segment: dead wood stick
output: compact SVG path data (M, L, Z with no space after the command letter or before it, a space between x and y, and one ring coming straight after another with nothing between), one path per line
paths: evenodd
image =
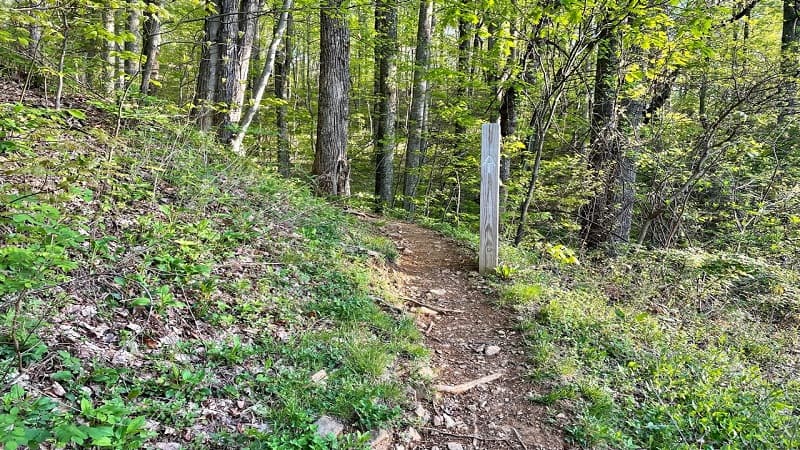
M436 385L435 387L436 391L455 394L460 394L480 385L485 384L498 379L505 374L502 372L496 372L498 373L491 374L478 379L457 385Z
M430 305L425 303L418 300L413 299L409 297L401 297L402 299L410 302L430 309L437 312L444 314L451 313L456 314L463 313L466 311L460 310L443 308Z
M524 450L528 450L528 449L525 443L516 428L512 428L513 431L520 444L521 444Z
M508 442L508 439L502 438L496 438L484 437L477 435L472 435L455 433L436 428L428 427L421 427L421 429L438 433L450 436L468 439L475 439L483 441L493 441Z

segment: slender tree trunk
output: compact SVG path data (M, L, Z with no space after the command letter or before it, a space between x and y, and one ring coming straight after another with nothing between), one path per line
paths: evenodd
M292 0L284 0L283 7L277 27L271 43L268 52L264 67L255 86L252 105L246 112L241 122L239 130L235 134L232 139L232 148L235 154L245 154L242 150L242 143L248 129L255 117L260 107L261 102L269 80L274 68L277 51L288 23L289 10L292 6Z
M221 22L219 12L221 8L221 0L207 0L206 7L209 11L204 22L204 39L199 69L197 79L193 113L199 128L203 131L209 131L213 124L213 104L215 99L220 61L220 34Z
M470 81L470 66L471 46L473 37L472 24L466 17L468 11L472 9L470 0L462 0L460 5L461 9L458 22L458 47L457 70L459 75L459 79L456 91L455 100L460 101L464 100L468 95L466 84ZM454 130L457 137L463 135L466 131L465 127L457 117L454 124Z
M424 139L426 102L428 97L428 87L427 74L430 57L430 45L432 34L433 0L420 0L418 27L413 79L413 90L410 110L408 145L407 143L404 179L404 190L403 207L412 217L415 211L415 204L414 199L419 181L419 173Z
M377 0L375 12L375 21L376 41L375 54L377 65L375 84L375 120L376 126L374 139L375 145L375 183L376 211L382 212L384 208L392 204L393 172L393 165L395 149L395 131L397 92L396 80L398 47L397 42L397 6L394 0Z
M278 131L278 170L281 175L285 177L289 177L291 173L291 145L288 120L288 103L291 93L290 73L292 72L293 60L292 33L293 35L293 18L290 12L287 18L287 28L284 39L283 49L276 59L275 72L275 96L283 102L276 109L276 124Z
M107 38L103 39L104 78L103 82L105 94L110 94L114 92L116 84L116 60L113 54L115 47L114 41ZM115 9L108 5L103 11L103 23L105 31L110 36L114 36L116 31L115 24Z
M621 188L618 184L621 178L620 172L624 155L621 146L616 109L620 67L619 54L621 42L618 30L601 23L600 41L598 46L590 133L589 169L600 181L592 197L581 213L583 239L588 248L606 247L613 252L614 248L613 230L620 214L619 194L614 192Z
M152 86L152 80L158 79L158 56L161 39L161 21L157 14L151 11L152 7L160 8L161 4L161 0L147 0L148 7L144 14L145 18L143 28L143 43L142 54L145 60L142 70L142 78L140 88L141 93L145 95L152 95L155 86Z
M783 0L783 22L781 42L781 69L784 77L783 94L783 108L779 115L779 122L784 122L787 118L797 114L798 90L800 75L800 62L798 62L800 43L800 0Z
M139 56L141 49L141 12L137 5L138 0L128 0L127 30L133 38L126 41L124 45L125 51L137 55L136 59L129 56L124 59L124 72L130 78L137 76L140 69L140 63Z
M316 175L316 189L319 194L337 196L348 196L350 192L350 170L347 155L348 120L349 116L350 68L349 62L350 50L350 32L345 11L341 9L343 0L324 0L321 9L319 83L317 142L312 174Z
M518 246L524 238L527 224L527 218L539 176L541 165L541 161L547 134L548 131L553 122L557 105L559 101L561 93L555 93L545 92L542 96L544 100L541 106L535 109L532 115L529 128L532 130L527 142L526 149L529 155L534 155L534 162L531 175L528 184L526 194L521 203L519 209L519 220L515 234L514 245Z
M253 30L253 42L250 54L250 67L262 67L261 60L263 55L261 31L261 27L256 23ZM249 77L247 91L251 92L255 89L253 84L257 79L258 73L252 72ZM263 11L265 0L257 0L257 3L255 11L258 12ZM279 21L280 13L276 14ZM277 20L274 28L277 29Z
M57 88L55 98L55 109L61 109L64 83L65 62L68 45L69 29L69 23L67 13L63 10L58 12L61 22L61 28L62 40L58 66L58 77Z

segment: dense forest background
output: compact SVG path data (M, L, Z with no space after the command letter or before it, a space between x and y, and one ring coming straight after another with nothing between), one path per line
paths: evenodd
M136 118L136 104L164 104L176 121L196 121L202 129L286 175L313 176L320 190L329 194L348 194L386 206L451 223L475 224L477 211L479 124L500 120L503 137L503 226L508 239L518 244L542 241L589 248L604 247L613 253L632 244L661 248L699 246L794 259L798 227L798 153L795 140L799 28L796 4L769 1L733 2L548 2L490 1L267 4L262 1L120 1L6 2L2 9L4 70L45 91L57 108L65 92L92 92L125 122Z
M501 260L497 272L481 279L468 268L431 269L431 283L457 279L492 298L491 312L507 318L520 342L520 377L531 389L516 401L540 404L570 446L622 449L800 448L800 0L744 0L441 0L397 1L297 0L0 0L0 446L44 445L130 448L169 443L166 448L365 448L370 430L418 423L405 389L432 374L417 312L439 292L403 293L386 273L399 258L416 258L388 238L375 235L374 223L411 219L473 244L478 226L480 124L499 121L501 129ZM316 434L320 417L341 418L347 432L331 440Z

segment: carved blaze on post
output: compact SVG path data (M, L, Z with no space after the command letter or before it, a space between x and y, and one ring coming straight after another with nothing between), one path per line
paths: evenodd
M499 123L492 123L482 125L481 166L480 226L479 272L483 274L493 271L498 263L499 239L499 212L500 162L499 158L501 137Z

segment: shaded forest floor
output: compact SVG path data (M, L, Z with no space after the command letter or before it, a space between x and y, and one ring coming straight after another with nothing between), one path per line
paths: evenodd
M422 442L418 448L458 448L457 443L465 449L556 449L569 448L557 427L547 424L544 407L533 403L530 398L533 385L525 377L532 370L522 337L514 328L520 322L511 308L498 306L497 295L478 273L473 257L458 243L432 230L404 222L392 222L382 227L382 231L396 243L401 255L394 270L402 299L415 308L418 325L425 335L425 345L432 350L431 362L435 386L455 386L496 374L500 377L459 394L440 392L422 401L415 414L425 423L420 431Z

